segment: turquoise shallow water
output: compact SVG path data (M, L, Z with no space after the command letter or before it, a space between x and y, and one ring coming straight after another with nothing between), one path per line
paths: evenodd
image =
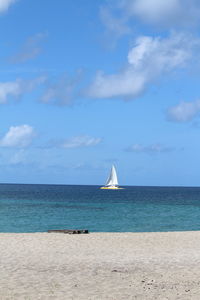
M100 190L98 186L41 185L0 184L0 232L29 232L46 231L49 229L88 229L94 232L125 232L164 231L200 230L200 188L168 187L126 187L122 190Z

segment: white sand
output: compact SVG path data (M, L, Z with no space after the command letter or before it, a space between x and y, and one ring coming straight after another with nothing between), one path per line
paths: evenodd
M96 299L100 300L107 299L117 300L140 299L182 299L195 299L200 300L200 232L150 233L97 233L82 235L72 235L57 233L9 234L0 234L0 300L11 299L59 299L68 300L72 299L83 300Z

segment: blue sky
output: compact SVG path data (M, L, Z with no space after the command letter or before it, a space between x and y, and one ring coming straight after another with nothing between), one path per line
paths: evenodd
M0 0L0 25L1 47L0 64L0 182L13 183L100 184L104 184L111 166L114 162L118 172L120 185L143 185L198 186L200 182L199 160L200 146L199 138L200 126L200 33L200 3L196 0L67 0Z

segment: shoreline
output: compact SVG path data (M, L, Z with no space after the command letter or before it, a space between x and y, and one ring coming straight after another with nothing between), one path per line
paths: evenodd
M200 229L195 229L197 230L183 230L177 231L179 230L171 231L124 231L120 232L116 231L89 231L88 233L72 234L73 235L81 235L106 234L159 234L178 233L187 233L200 232ZM0 230L0 235L5 234L28 234L54 234L55 232L42 231L26 232L1 232ZM63 229L66 230L83 230L81 229L75 229L72 228L68 229ZM58 234L61 234L68 235L67 233L58 232ZM51 230L61 230L56 228L57 229L48 229ZM57 232L56 233L57 235Z
M200 231L179 231L177 232L131 232L113 233L107 232L103 233L71 234L38 232L34 233L0 233L0 299L72 299L79 300L108 299L112 300L131 299L200 299Z

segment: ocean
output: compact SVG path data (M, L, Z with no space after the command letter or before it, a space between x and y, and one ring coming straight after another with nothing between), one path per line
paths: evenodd
M0 184L0 232L45 232L50 229L87 229L91 232L136 232L177 231L200 230L200 188L196 187L146 187L128 186L121 190L100 190L99 186L63 185L40 185L6 184Z

